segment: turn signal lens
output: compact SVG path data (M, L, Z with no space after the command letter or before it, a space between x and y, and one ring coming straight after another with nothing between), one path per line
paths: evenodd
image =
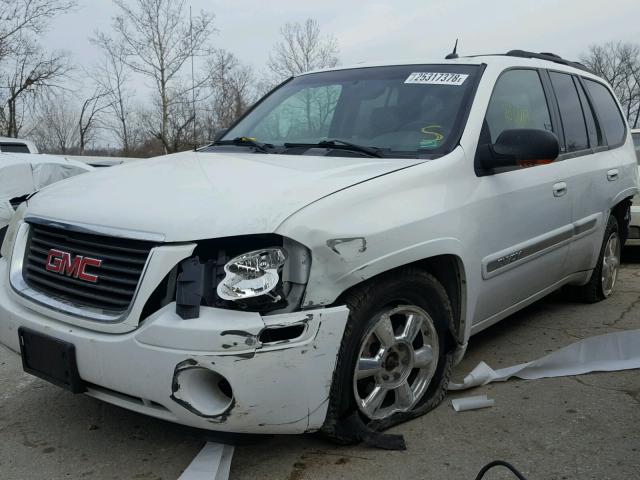
M249 252L234 258L227 263L224 268L226 275L217 288L217 293L220 298L232 301L250 298L268 294L277 286L280 277L278 271L284 264L287 258L286 253L283 249L275 247Z

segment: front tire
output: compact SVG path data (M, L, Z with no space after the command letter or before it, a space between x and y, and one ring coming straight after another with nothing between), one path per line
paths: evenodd
M323 431L327 436L342 443L344 439L336 436L340 423L356 412L370 429L383 430L399 423L426 413L437 406L445 396L452 365L452 338L448 328L453 319L452 307L446 292L437 279L427 272L416 268L405 268L385 275L350 292L343 299L351 311L341 345L330 396L328 412Z

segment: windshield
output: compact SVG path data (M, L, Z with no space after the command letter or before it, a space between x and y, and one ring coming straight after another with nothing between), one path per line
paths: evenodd
M638 133L632 133L632 137L635 149L638 164L640 164L640 132L636 132Z
M349 149L349 145L338 145L337 141L375 149L385 156L415 156L421 153L446 153L457 145L466 116L480 66L466 65L407 65L330 71L299 76L287 82L268 96L226 133L221 142L242 138L269 145L297 150L289 153L304 153L300 145L314 146L330 140L335 141L336 148Z

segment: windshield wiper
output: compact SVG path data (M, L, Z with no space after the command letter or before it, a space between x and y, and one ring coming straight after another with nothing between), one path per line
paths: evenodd
M275 147L271 144L259 142L251 138L247 137L237 137L231 140L218 140L208 145L209 146L222 146L226 145L245 146L250 146L264 153L270 153L270 149Z
M380 148L364 146L338 139L328 139L317 143L308 144L304 143L296 144L298 143L285 143L284 146L288 148L293 147L309 146L310 147L333 148L338 148L363 153L373 157L377 157L382 158L383 156Z

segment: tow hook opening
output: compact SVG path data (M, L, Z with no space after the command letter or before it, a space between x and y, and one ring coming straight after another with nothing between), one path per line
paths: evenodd
M259 335L259 340L262 345L280 342L290 341L302 336L305 330L305 324L298 324L287 326L280 326L268 327L262 330Z

